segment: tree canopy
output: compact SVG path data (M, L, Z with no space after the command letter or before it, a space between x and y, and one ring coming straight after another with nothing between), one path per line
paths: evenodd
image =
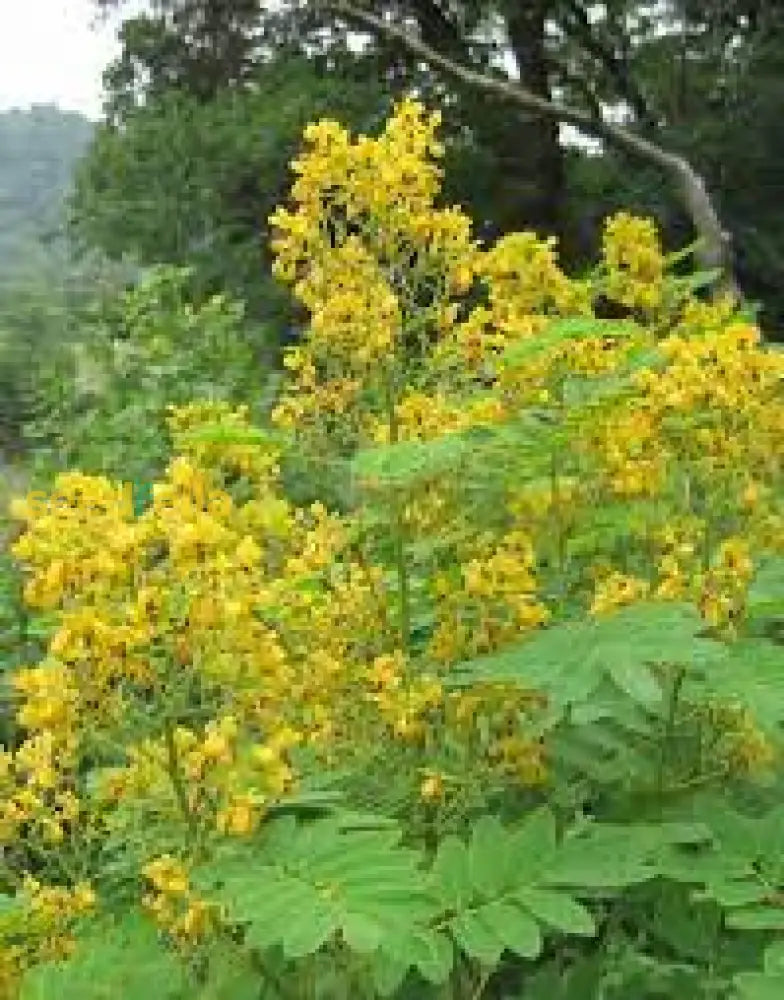
M374 29L372 17L403 31L447 59L475 73L519 84L538 99L570 108L601 130L616 121L632 136L690 164L706 190L729 239L732 267L747 297L763 302L772 325L784 312L779 280L784 242L766 207L784 188L776 153L779 129L782 4L773 0L726 0L711 8L686 0L657 4L620 0L600 4L579 0L468 0L447 4L434 0L376 0L355 5L318 0L287 0L275 4L254 0L151 0L148 10L123 22L121 55L107 71L107 125L82 176L76 216L95 212L89 190L108 192L118 210L123 201L106 167L109 147L130 163L145 130L166 129L174 139L161 160L150 158L147 168L166 175L172 156L205 163L173 171L176 177L191 169L200 177L181 201L183 219L171 227L171 203L160 213L161 248L180 238L190 242L202 224L205 201L226 202L225 180L241 168L255 171L267 195L280 188L294 120L287 94L300 90L300 108L323 112L332 100L333 115L351 125L363 122L354 115L360 97L371 120L389 108L388 99L409 86L444 108L449 146L458 151L446 195L470 206L484 236L522 228L558 234L566 260L579 261L596 242L598 219L620 204L653 212L670 243L694 236L695 214L682 194L682 177L666 177L654 160L632 160L609 141L574 152L574 132L558 126L557 117L538 114L450 74L388 31ZM279 111L276 181L268 185L270 160L257 138L224 146L221 179L203 177L219 143L205 141L204 128L211 115L226 122L228 104L247 123L264 108L266 128ZM227 212L227 226L240 225L249 246L263 228L263 208L251 222L251 180ZM290 84L274 107L264 103L263 90L285 77ZM123 238L119 229L95 224L90 237L110 244ZM132 183L123 202L138 215ZM95 0L102 10L122 6L122 0ZM168 199L169 179L156 187ZM142 219L152 214L138 204ZM275 143L267 131L266 149Z

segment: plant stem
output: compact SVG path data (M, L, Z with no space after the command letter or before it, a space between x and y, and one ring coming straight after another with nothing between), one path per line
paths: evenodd
M195 839L198 831L196 818L189 806L186 789L182 780L174 733L174 727L171 718L167 716L164 725L164 734L167 756L167 772L169 777L189 833L190 839Z
M253 971L258 973L259 977L265 984L273 989L279 997L285 1000L289 995L283 984L277 976L268 969L263 961L261 956L256 949L246 949L240 948L237 950L246 955Z
M406 553L405 523L401 500L393 486L392 497L392 525L394 541L394 557L398 581L399 617L400 645L403 653L408 654L410 646L410 583ZM393 375L387 370L385 382L387 414L390 444L396 444L399 440L399 427L397 415Z
M557 548L558 570L560 581L563 585L563 576L566 560L566 533L564 529L564 520L562 516L562 499L559 482L560 464L560 437L556 437L551 453L550 469L552 516ZM554 391L556 410L556 426L558 430L562 429L565 410L565 390L563 378L559 375L556 379Z
M482 972L474 990L473 991L470 1000L480 1000L491 977L493 969L489 968L485 968Z
M667 713L662 738L660 756L657 777L657 793L660 800L663 799L665 770L668 759L668 754L674 734L677 711L680 694L686 674L685 668L678 667L671 686Z
M404 533L405 527L399 501L396 497L394 517L395 545L395 557L398 579L400 631L401 648L404 653L408 654L410 643L410 586L405 547L405 538Z

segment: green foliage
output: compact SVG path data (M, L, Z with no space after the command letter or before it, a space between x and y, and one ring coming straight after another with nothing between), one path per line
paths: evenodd
M226 905L233 919L247 924L246 941L261 950L281 945L285 958L294 959L313 954L338 933L350 949L363 956L380 950L399 958L406 955L409 940L430 914L416 853L399 846L399 830L346 830L335 819L299 825L292 816L273 822L254 853L253 877L248 878L249 853L241 852L197 874L197 883L207 891L217 883L215 898Z
M739 973L734 977L738 993L738 1000L772 1000L781 996L784 989L784 942L779 942L767 948L764 957L764 967L762 972L747 972Z
M583 704L596 694L605 679L610 679L617 688L643 707L654 708L661 705L664 696L652 667L665 664L688 666L721 660L726 654L721 644L700 637L701 623L693 608L686 605L653 603L636 605L618 612L608 619L564 623L538 633L517 647L455 667L453 677L455 682L470 683L478 679L515 683L527 689L546 692L553 704L561 708Z
M450 812L409 796L421 780L422 762L439 769L457 739L438 716L438 737L416 752L391 741L359 749L370 775L313 767L306 790L271 807L259 832L226 844L211 829L186 850L179 820L149 818L143 807L120 835L99 828L63 852L61 878L95 872L104 915L79 933L76 953L67 961L42 963L25 974L21 1000L160 997L164 1000L337 1000L393 996L398 1000L698 998L744 1000L779 996L784 981L781 781L729 764L735 749L714 707L746 710L779 753L784 722L782 559L773 556L759 568L748 596L748 621L741 637L729 643L708 630L692 605L647 601L591 621L572 599L572 586L599 552L634 570L634 532L656 521L652 503L621 501L583 509L569 537L542 528L541 573L550 572L553 623L497 653L457 664L444 679L452 694L474 685L538 696L542 713L509 722L547 745L550 785L498 790L475 783ZM146 107L126 110L124 130L104 128L82 173L75 207L82 234L118 257L131 248L144 262L170 261L94 311L80 331L43 359L29 388L34 409L26 429L46 475L54 463L123 478L155 478L166 457L164 418L167 405L214 398L265 407L267 338L245 315L275 314L256 278L267 202L277 201L300 124L323 110L362 120L382 101L377 92L343 93L341 80L325 80L302 61L276 64L258 75L258 91L219 87L207 95L162 93ZM368 449L317 473L293 456L290 494L337 497L346 507L367 499L357 533L378 530L387 497L410 496L425 485L452 478L468 518L490 530L507 486L549 484L555 457L572 473L564 450L570 431L627 390L629 371L658 361L656 351L634 355L614 377L568 382L557 406L536 408L510 424ZM152 852L189 853L192 889L222 917L216 937L185 947L139 910L141 871ZM14 569L0 565L0 624L4 668L39 661L38 643L52 623L24 616ZM430 569L453 540L427 536L402 552L414 637L408 657L420 657L434 625L427 588ZM506 353L510 365L583 337L634 335L634 323L583 319L553 323L547 333ZM130 742L155 730L154 704L143 690L138 711L122 717ZM202 441L265 444L278 439L268 432L207 430L194 436ZM470 751L479 761L491 720L481 715ZM678 297L712 279L702 273L673 286ZM284 620L285 589L263 613ZM12 384L14 341L8 340L3 377ZM379 788L373 802L362 797L363 779ZM169 761L168 775L177 794L178 761ZM388 572L379 585L393 590L396 574ZM358 637L373 658L375 638Z
M360 127L381 108L379 93L371 86L361 90L349 87L339 78L324 77L302 60L283 60L255 70L253 86L243 90L223 89L208 102L176 90L130 112L121 129L104 124L78 170L71 208L74 234L86 244L99 247L114 259L130 253L145 266L163 262L192 268L192 287L198 296L222 290L243 301L250 317L274 323L278 337L284 338L292 317L277 285L268 278L268 218L289 182L289 166L305 124L315 116L326 115Z
M26 978L20 1000L107 1000L120 996L125 1000L148 1000L152 995L167 1000L178 1000L183 996L184 972L174 956L162 949L154 928L141 914L134 914L117 923L111 921L99 923L81 938L79 949L74 957L63 963L41 966Z
M54 353L50 361L42 360L36 387L38 394L35 418L28 423L25 435L45 473L52 465L79 468L86 472L109 474L127 480L148 480L160 470L168 446L165 422L167 406L198 400L216 399L238 402L259 397L267 375L259 356L263 353L264 329L245 321L243 305L218 293L194 302L189 292L190 270L162 266L147 273L137 285L103 304L98 304L79 340Z
M78 953L67 962L42 966L27 976L21 1000L122 995L130 1000L164 984L170 999L268 996L263 984L282 980L306 987L295 971L330 951L356 978L360 996L389 996L413 975L424 985L456 984L464 961L492 971L504 956L517 956L529 970L532 996L548 982L564 997L598 970L557 974L548 956L553 941L605 938L604 980L607 988L619 974L627 985L647 968L639 984L676 975L676 965L655 964L642 953L621 955L612 915L618 905L653 906L651 933L671 939L676 952L695 960L721 930L705 905L716 903L728 911L728 926L751 931L779 929L776 907L759 904L766 888L783 880L777 853L781 832L781 809L758 820L711 809L709 823L609 824L580 821L565 828L547 807L531 811L521 822L505 827L492 815L475 821L467 841L451 835L441 840L432 858L400 844L400 831L369 819L358 826L347 816L308 820L289 815L271 821L254 843L226 849L194 872L194 883L208 901L221 904L235 930L223 946L213 948L188 972L165 950L145 917L130 915L119 924L101 923L82 937ZM737 973L739 988L772 988L780 971L775 946L766 955L765 973ZM674 925L685 906L694 907L678 935ZM662 893L665 878L688 895ZM682 962L677 975L689 979L691 966Z

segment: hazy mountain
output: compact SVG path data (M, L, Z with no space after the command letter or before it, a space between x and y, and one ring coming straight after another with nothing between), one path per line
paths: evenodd
M91 139L94 124L78 113L63 111L53 105L39 105L30 109L0 112L0 283L16 282L34 274L38 280L57 266L63 255L63 242L58 233L61 227L64 198L69 189L73 168Z

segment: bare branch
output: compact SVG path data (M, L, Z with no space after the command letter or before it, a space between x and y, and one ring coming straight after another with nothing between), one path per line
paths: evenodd
M577 0L566 0L566 8L572 19L563 25L566 31L574 33L585 50L600 62L618 87L619 96L626 98L645 130L651 132L657 125L655 114L648 104L643 94L636 85L630 73L628 65L624 59L617 57L610 46L604 44L596 35L585 10Z
M723 276L722 290L738 291L732 272L729 236L724 229L703 180L686 159L622 127L581 109L567 106L543 97L508 79L476 71L449 58L409 32L346 0L316 0L323 6L353 23L401 43L432 66L465 83L496 95L529 112L571 125L605 141L650 164L656 165L670 177L682 205L692 221L700 242L696 255L702 268L720 270Z

